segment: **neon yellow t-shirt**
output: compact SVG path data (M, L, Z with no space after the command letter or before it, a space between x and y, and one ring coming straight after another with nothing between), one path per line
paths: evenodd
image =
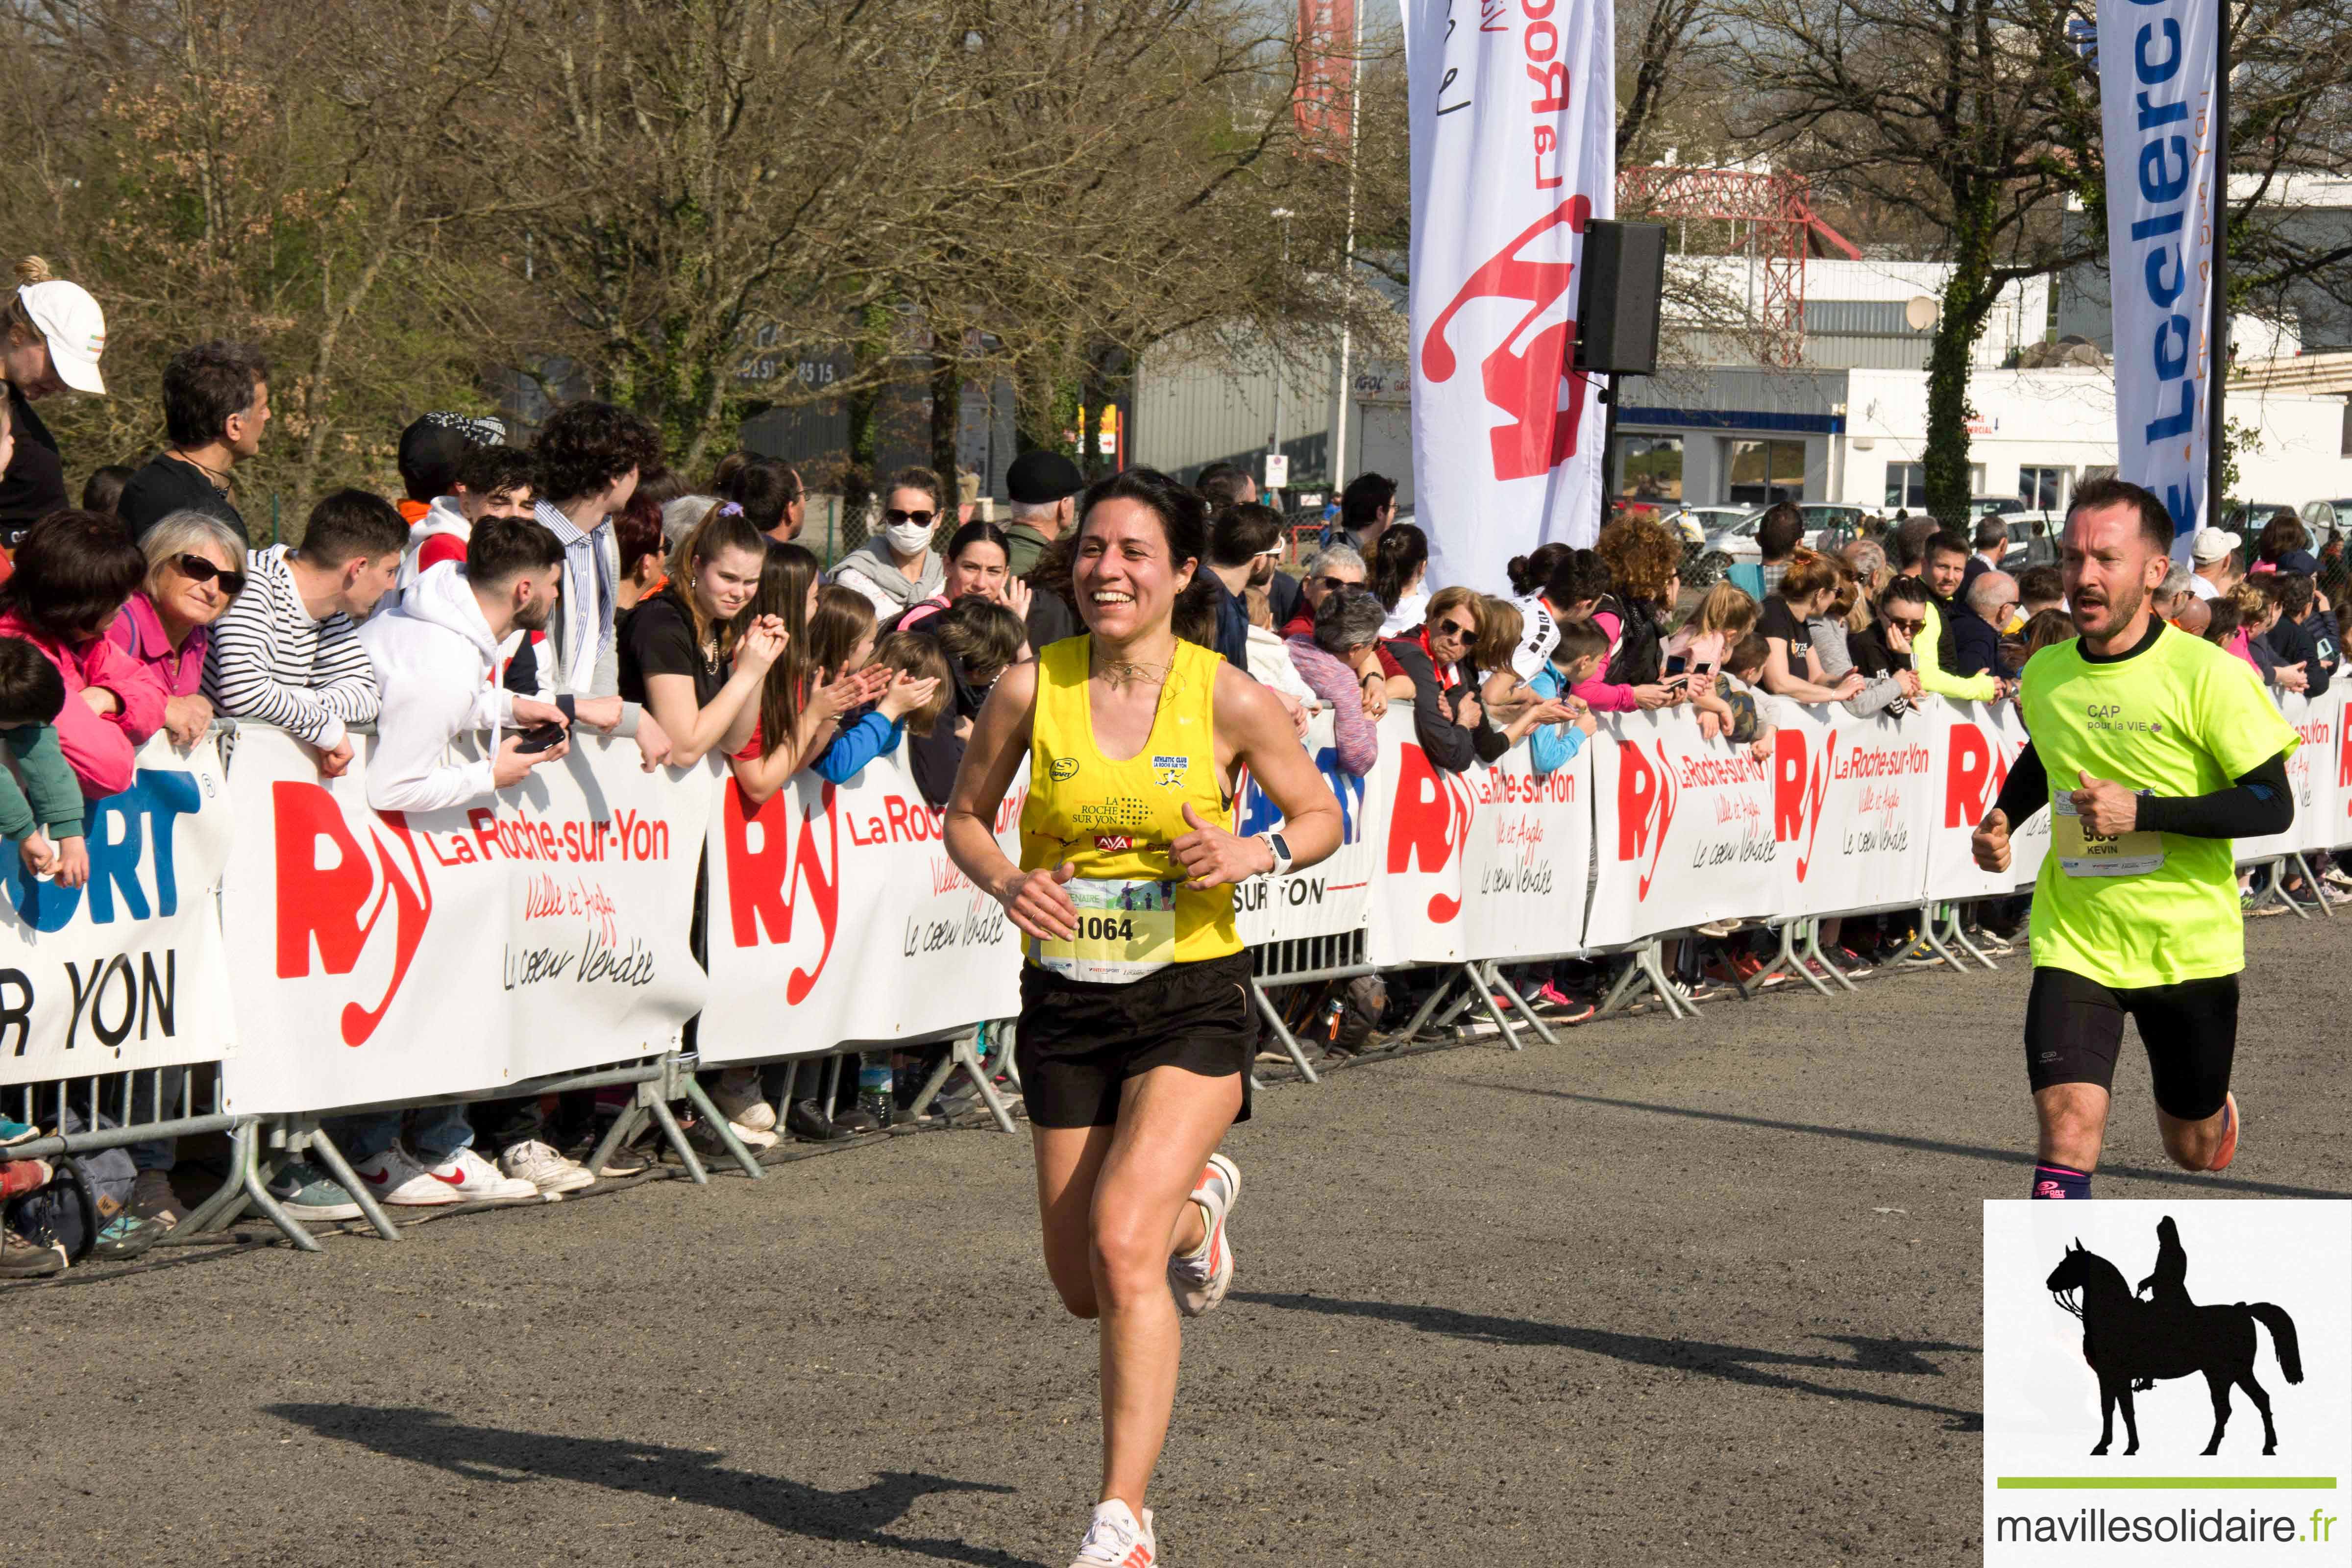
M2087 662L2073 639L2034 654L2021 675L2021 711L2052 789L2053 845L2036 882L2032 916L2032 963L2071 971L2114 988L2137 988L2235 973L2244 966L2243 923L2236 888L2232 841L2151 832L2104 838L2084 833L2068 798L2083 773L2168 797L2209 795L2299 742L2246 663L2212 644L2166 626L2146 650L2114 664Z

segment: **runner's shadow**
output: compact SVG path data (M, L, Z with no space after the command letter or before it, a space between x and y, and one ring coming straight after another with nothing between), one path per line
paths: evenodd
M1469 1087L1708 1121L1840 1139L1864 1143L1976 1159L2019 1168L2026 1159L2017 1149L1997 1149L1906 1135L1771 1119L1751 1115L1610 1098L1491 1081L1464 1079ZM2102 1163L2100 1175L2282 1197L2341 1199L2352 1194L2176 1170Z
M1016 1489L913 1472L882 1472L864 1488L832 1492L776 1477L726 1468L719 1454L620 1438L583 1438L458 1423L442 1412L413 1407L287 1404L266 1406L266 1413L392 1457L430 1465L469 1480L517 1483L543 1479L574 1481L648 1497L729 1509L781 1532L846 1545L884 1548L980 1568L1039 1568L1033 1561L956 1540L918 1538L884 1532L920 1498L945 1492L1011 1493Z
M1937 1377L1948 1375L1926 1355L1937 1352L1980 1353L1973 1345L1849 1335L1814 1336L1847 1346L1852 1354L1800 1353L1467 1313L1438 1307L1291 1294L1236 1291L1228 1299L1286 1310L1388 1321L1430 1332L1485 1343L1572 1350L1664 1370L1695 1373L1756 1386L1937 1415L1951 1418L1947 1431L1979 1431L1983 1425L1980 1412L1811 1382L1770 1369L1786 1368Z

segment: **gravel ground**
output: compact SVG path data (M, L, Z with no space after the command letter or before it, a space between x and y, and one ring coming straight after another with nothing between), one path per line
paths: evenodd
M1152 1493L1167 1565L1979 1562L1979 1198L2023 1195L2031 1134L2017 1031L2028 973L2021 955L1997 973L1887 975L1833 1003L1807 994L1712 1005L1698 1026L1617 1019L1513 1056L1489 1042L1270 1088L1226 1146L1249 1174L1234 1229L1241 1271L1227 1306L1189 1331L1177 1421ZM337 1236L320 1258L261 1244L173 1248L143 1268L5 1289L5 1405L23 1432L7 1489L13 1534L102 1563L899 1563L1065 1564L1085 1521L1097 1466L1094 1331L1060 1315L1037 1260L1025 1142L981 1131L902 1138L698 1190L682 1182L416 1226L401 1244ZM2140 1060L2126 1058L2103 1195L2346 1195L2347 1094L2325 1021L2352 1003L2352 922L2256 921L2236 1084L2249 1126L2231 1179L2182 1176L2163 1162Z

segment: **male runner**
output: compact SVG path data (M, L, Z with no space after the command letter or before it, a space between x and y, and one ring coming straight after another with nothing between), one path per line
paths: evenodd
M2125 1016L2137 1020L2149 1058L2159 1130L2172 1160L2189 1170L2221 1170L2235 1155L2240 1122L2229 1087L2244 948L2231 841L2284 831L2294 810L2284 762L2298 742L2245 662L2155 617L2148 598L2168 572L2173 523L2162 502L2143 487L2110 478L2082 486L2066 518L2062 556L2068 606L2080 638L2044 648L2025 668L2020 701L2030 740L1972 841L1977 864L1993 873L2011 865L2011 829L2047 805L2054 812L2051 850L2036 881L2032 915L2032 984L2025 1031L2027 1066L2041 1129L2033 1198L2084 1198L2101 1150Z

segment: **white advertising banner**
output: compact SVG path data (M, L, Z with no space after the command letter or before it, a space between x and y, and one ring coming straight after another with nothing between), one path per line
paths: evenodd
M1610 946L1722 919L1766 917L1780 911L1784 880L1775 827L1774 762L1770 752L1759 759L1749 746L1701 738L1695 719L1685 710L1613 714L1586 750L1593 753L1592 794L1599 806L1596 882L1585 935L1589 946Z
M1591 739L1573 760L1548 775L1534 773L1528 746L1516 746L1496 763L1471 774L1473 815L1465 833L1462 860L1463 904L1460 943L1469 955L1483 959L1536 958L1574 952L1582 944L1587 879L1593 837Z
M1782 845L1783 912L1810 916L1916 902L1926 885L1930 829L1940 804L1933 755L1925 742L1927 725L1913 716L1855 718L1839 709L1804 709L1784 702L1773 741L1774 837Z
M1373 775L1349 775L1339 767L1329 711L1315 714L1304 743L1337 799L1342 814L1342 845L1331 857L1309 868L1280 878L1253 878L1235 889L1236 926L1244 943L1254 946L1274 942L1339 935L1363 928L1370 917L1376 840L1369 834L1368 805L1376 798L1375 781L1394 776L1393 747L1384 747ZM1244 837L1280 829L1283 818L1265 793L1245 775L1238 807L1236 830Z
M2173 518L2176 556L2185 560L2189 536L2207 521L2212 498L2206 495L2211 384L2212 264L2221 197L2213 176L2218 31L2224 11L2208 0L2098 0L2096 14L2105 173L2119 475L2151 489L2166 503Z
M2284 834L2234 841L2234 855L2241 864L2294 853L2330 848L2348 839L2343 826L2346 807L2341 783L2345 752L2340 742L2345 715L2344 694L2333 689L2315 700L2295 693L2273 693L2285 721L2295 730L2302 742L2285 763L2295 808L2294 824Z
M708 955L711 994L697 1032L697 1049L707 1063L828 1052L846 1043L890 1043L1018 1013L1022 937L1002 908L952 864L942 843L943 813L927 805L899 756L880 758L839 787L804 773L756 808L730 781L720 788L709 822ZM1019 820L1028 788L1025 766L999 808L999 839L1017 860Z
M1972 843L1974 830L1992 806L2028 737L2012 704L1946 703L1930 703L1916 721L1924 726L1938 798L1929 830L1927 888L1937 901L2003 895L2029 888L2037 877L2050 843L2050 813L2046 805L2021 826L2011 824L2011 870L2000 876L1983 872L1975 865Z
M427 813L375 812L365 801L369 738L345 776L322 781L312 751L275 729L240 726L228 784L240 829L225 883L225 927L241 934L229 961L243 1050L225 1071L227 1108L243 1113L317 1110L484 1089L667 1050L703 1001L704 977L688 947L698 859L714 790L715 763L683 773L641 771L633 742L579 737L571 754L481 804Z
M140 750L132 788L85 805L84 830L90 871L85 887L72 888L29 875L13 842L0 848L0 878L9 908L0 929L0 1083L33 1082L217 1059L231 1054L235 1037L226 962L214 896L231 853L234 820L216 747L209 739L184 754L160 733Z
M1614 215L1614 117L1612 8L1591 0L1496 0L1471 8L1447 0L1403 0L1408 72L1412 203L1411 289L1412 449L1419 521L1431 539L1430 586L1502 582L1507 561L1552 539L1590 546L1601 521L1603 415L1589 379L1572 371L1578 278L1587 223Z

